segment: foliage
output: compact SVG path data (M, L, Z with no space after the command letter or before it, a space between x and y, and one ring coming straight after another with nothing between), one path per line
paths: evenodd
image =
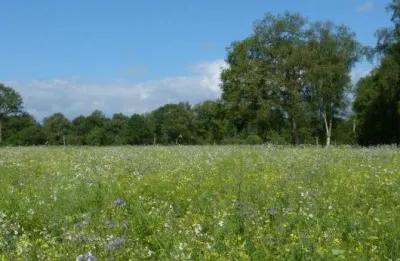
M153 139L153 134L151 128L151 124L149 123L149 119L147 118L143 115L138 114L134 114L129 118L128 123L128 144L134 145L149 144L153 144L154 140Z
M363 145L369 145L393 143L400 144L400 1L394 0L388 8L393 12L392 19L395 27L386 29L384 38L380 38L378 44L377 49L383 52L383 57L379 67L359 82L357 88L354 109L356 113L358 129L358 142Z
M2 119L7 116L21 112L22 108L22 104L23 102L21 96L13 89L2 84L0 84L0 119Z
M206 101L202 103L197 105L193 109L195 131L196 129L197 142L201 144L209 144L220 143L226 134L227 124L228 124L224 116L223 106L220 101Z
M13 89L2 84L0 84L0 145L2 142L3 137L2 131L3 127L2 124L5 117L12 116L21 112L23 102L21 96Z
M253 34L249 37L242 41L233 43L229 51L227 61L230 66L222 74L222 97L228 111L228 117L238 133L256 133L262 137L270 136L269 132L281 132L285 129L290 129L292 143L297 144L306 142L314 136L319 136L317 125L324 126L326 131L327 143L329 146L333 123L345 106L345 94L349 89L351 68L361 55L361 46L355 39L355 35L346 27L321 22L311 23L298 14L286 14L275 16L268 14L261 20L256 23Z
M180 103L178 104L168 104L161 107L157 109L152 113L151 118L154 124L155 128L154 130L157 141L163 144L190 144L194 139L193 135L194 130L193 121L193 114L189 104L185 103Z
M392 51L386 55L382 62L380 67L374 71L368 76L363 79L358 83L356 99L354 105L354 109L357 114L358 136L358 140L360 144L367 145L390 143L395 143L400 144L400 44L392 47Z
M400 1L398 0L392 0L390 4L388 5L387 10L391 12L392 13L391 20L393 22L393 26L391 27L379 29L376 34L378 38L378 42L377 45L376 50L381 53L385 53L390 50L393 45L397 45L400 44Z
M51 116L44 119L43 124L43 131L46 136L46 143L52 145L59 145L66 144L66 140L65 138L68 133L70 130L70 123L68 119L61 113L56 113Z
M17 115L5 118L4 121L4 129L3 136L4 134L4 139L3 143L7 145L20 145L18 146L36 145L45 144L46 138L41 127L35 120L32 116L26 113L22 113L21 115Z

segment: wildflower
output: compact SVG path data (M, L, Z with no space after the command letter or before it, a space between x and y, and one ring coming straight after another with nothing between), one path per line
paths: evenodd
M273 217L277 215L278 214L278 210L275 208L268 208L267 210L267 214L271 217Z
M219 226L222 227L224 226L224 221L222 220L221 219L218 223Z
M155 252L149 249L147 252L147 256L150 257L151 257Z
M305 192L301 192L301 197L305 198L306 197L308 196L309 192L307 191Z
M180 241L178 248L180 251L183 251L186 246L186 244L181 242Z
M110 229L114 228L114 223L110 220L106 220L105 222L105 226Z
M75 235L75 240L81 243L84 243L89 241L89 238L84 235L80 234L79 235Z
M97 259L91 252L87 252L87 253L80 255L76 258L76 261L96 261Z
M84 229L89 223L89 221L87 220L82 220L82 221L76 224L75 226L79 229Z
M114 200L114 202L113 202L116 207L124 207L126 204L125 200L121 198L116 198L118 199Z
M255 209L248 205L239 201L235 201L234 203L234 207L238 210L241 217L246 218L253 218L256 213Z
M117 237L115 238L114 238L108 241L106 245L106 249L110 251L114 250L120 247L125 243L125 239L123 238Z
M197 235L201 234L202 230L202 226L199 224L194 224L193 227L195 234Z

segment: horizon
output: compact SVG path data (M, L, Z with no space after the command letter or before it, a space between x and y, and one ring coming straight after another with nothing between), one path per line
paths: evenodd
M38 3L8 2L3 5L5 11L0 19L2 26L0 32L4 37L0 54L5 62L1 63L1 82L17 90L23 98L25 110L40 121L54 113L60 112L70 119L99 110L109 117L115 113L131 114L149 112L166 103L188 102L192 104L220 97L219 76L221 69L225 67L226 49L234 41L241 40L250 35L255 21L261 19L265 13L281 14L285 11L300 13L312 21L330 21L348 26L357 35L357 39L364 45L374 46L376 41L374 34L377 29L390 25L390 15L384 10L389 1L363 0L321 2L314 0L293 2L289 1L257 1L234 3L223 1L216 3L208 1L190 3L182 1L162 2L157 5L142 1L135 2L123 1L118 4L70 1L57 4L48 0ZM361 61L352 71L353 83L368 73L374 65Z

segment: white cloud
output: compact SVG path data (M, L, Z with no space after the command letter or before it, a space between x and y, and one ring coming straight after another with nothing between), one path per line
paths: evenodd
M117 81L105 83L101 83L89 82L78 79L57 79L22 81L9 81L4 83L16 89L23 97L26 110L40 120L53 113L60 112L64 113L67 117L71 118L81 115L86 115L97 109L102 111L108 115L115 113L121 112L128 115L135 113L141 113L150 111L166 103L173 103L183 101L187 101L193 104L209 99L215 99L219 97L221 93L219 86L220 82L220 71L227 66L223 60L215 60L217 61L205 62L191 66L191 73L186 76L173 77L157 80L134 84L124 81Z
M366 13L370 11L374 8L374 4L373 1L369 0L367 1L366 1L357 7L357 11L361 13Z

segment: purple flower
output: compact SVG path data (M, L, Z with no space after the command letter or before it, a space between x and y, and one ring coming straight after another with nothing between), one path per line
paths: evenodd
M126 204L125 200L121 198L118 198L113 201L115 202L113 202L116 207L124 207Z
M110 251L114 250L120 247L125 243L125 239L124 238L116 237L117 238L110 239L106 244L106 249Z

